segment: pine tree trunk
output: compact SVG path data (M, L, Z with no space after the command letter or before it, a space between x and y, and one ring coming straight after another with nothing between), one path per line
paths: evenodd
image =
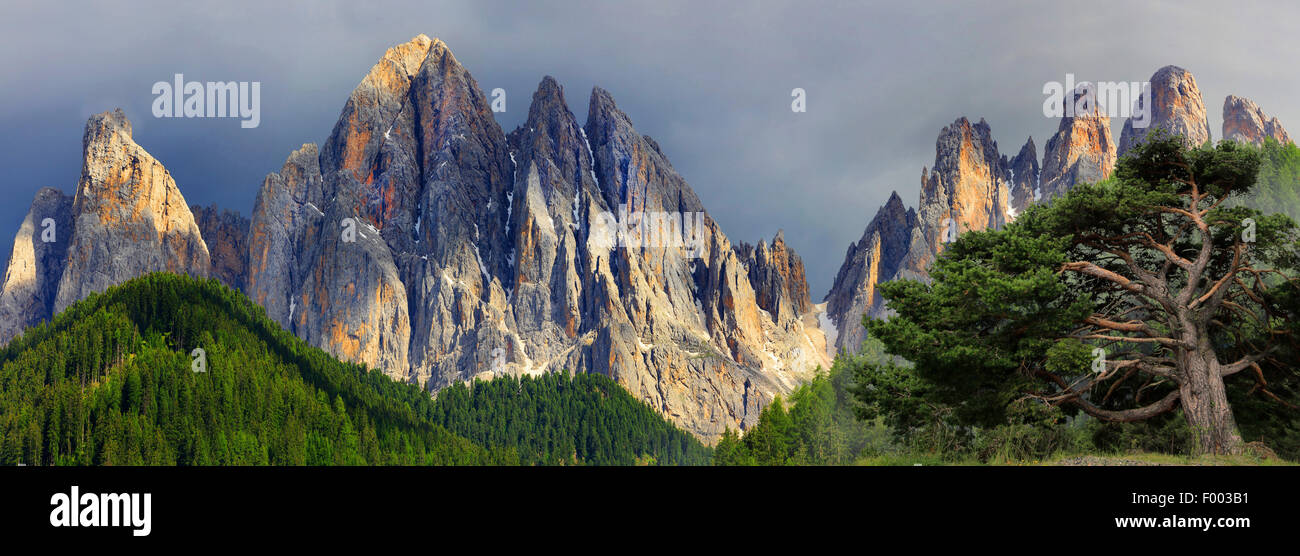
M1186 419L1191 430L1193 443L1192 450L1194 454L1239 454L1243 443L1226 396L1226 390L1220 371L1220 366L1212 348L1203 345L1199 350L1184 352L1182 364L1183 370L1180 388L1180 402Z

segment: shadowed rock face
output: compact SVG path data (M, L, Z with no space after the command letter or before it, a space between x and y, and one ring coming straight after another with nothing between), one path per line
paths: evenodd
M923 279L925 266L932 254L915 210L907 208L895 191L870 222L860 240L850 245L845 259L825 300L826 318L836 331L834 345L837 351L856 351L866 337L866 331L862 324L862 317L883 318L889 314L877 288L878 284L900 278Z
M1225 98L1223 109L1223 139L1258 145L1262 145L1266 139L1271 138L1282 144L1293 142L1276 117L1269 118L1252 100L1230 95Z
M1152 104L1149 114L1150 125L1146 128L1134 128L1134 118L1127 119L1122 130L1117 154L1121 156L1131 148L1144 140L1148 133L1158 128L1166 131L1173 135L1180 135L1191 145L1199 146L1211 140L1209 124L1201 93L1192 74L1183 68L1171 65L1159 69L1151 76L1150 83Z
M798 317L812 310L812 303L808 292L803 263L794 250L785 244L783 232L778 231L770 246L761 240L756 247L742 242L736 246L737 251L748 268L751 285L755 288L756 302L778 322Z
M1011 185L1011 206L1014 212L1018 213L1036 201L1040 191L1040 168L1035 145L1031 136L1016 156L1004 164L1010 173Z
M319 227L319 219L324 216L319 207L324 204L318 152L316 144L305 144L290 155L279 172L270 174L265 178L256 198L249 224L246 287L246 294L265 309L269 317L288 330L292 330L290 318L300 304L293 299L302 278L298 263L299 254L307 247L304 238L308 231Z
M201 235L209 250L212 276L233 289L245 290L244 280L247 275L248 253L247 239L250 225L250 220L233 211L221 210L215 205L204 207L195 205L190 207L199 227Z
M1015 216L1012 188L1022 196L1030 195L1037 180L1037 166L1031 139L1012 162L1000 155L988 124L982 120L974 125L963 117L943 129L938 137L933 170L923 169L919 211L908 210L895 192L875 216L859 241L851 245L830 292L826 296L826 317L835 330L835 348L841 351L856 351L867 334L860 323L864 315L874 318L888 317L889 312L877 288L878 283L901 278L927 279L926 269L942 249L950 229L958 232L1002 227Z
M1062 118L1055 135L1048 141L1042 165L1042 178L1041 199L1046 200L1063 195L1078 183L1094 183L1109 177L1117 160L1116 146L1111 138L1109 118L1104 108L1099 105L1092 90L1079 90L1073 97L1074 102L1086 95L1092 100L1086 105L1092 107L1088 113Z
M47 319L53 314L58 283L64 268L69 235L72 231L72 198L53 188L43 188L37 194L15 237L12 251L0 291L0 343L6 343L25 328Z

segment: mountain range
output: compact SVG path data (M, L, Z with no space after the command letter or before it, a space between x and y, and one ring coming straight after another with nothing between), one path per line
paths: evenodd
M1061 118L1056 132L1047 142L1040 162L1032 136L1011 159L1001 153L985 120L974 124L963 117L941 130L932 167L922 170L919 209L908 208L895 192L873 218L858 241L851 244L826 301L825 317L839 331L833 344L839 350L856 351L867 333L860 324L862 317L885 318L890 314L875 285L894 279L926 279L926 268L942 250L950 228L958 232L1002 226L1031 204L1050 201L1080 183L1096 182L1109 177L1119 157L1158 128L1198 146L1212 139L1203 97L1191 72L1176 66L1164 66L1150 77L1151 103L1148 127L1135 129L1132 118L1125 121L1118 143L1113 139L1106 108L1094 99L1092 111ZM1228 95L1223 107L1223 138L1260 145L1268 138L1285 144L1291 140L1276 118L1270 118L1248 99ZM1075 94L1095 94L1088 88L1079 88Z
M133 141L131 124L121 109L94 115L84 128L82 173L72 196L51 187L40 190L17 233L0 290L0 343L95 292L157 270L216 279L245 293L285 330L341 359L366 365L432 392L476 378L534 376L557 371L604 374L687 432L711 444L728 429L748 429L768 403L829 366L835 352L855 349L864 338L861 317L889 315L875 285L895 278L922 278L952 232L1003 226L1029 205L1059 196L1075 184L1103 179L1143 132L1126 123L1118 143L1111 136L1109 119L1101 112L1062 118L1040 161L1032 137L1011 159L1000 153L988 122L959 118L940 132L933 164L922 170L920 204L913 210L895 192L852 245L823 304L813 304L802 261L780 233L755 245L729 240L653 138L640 134L607 90L591 90L586 123L578 124L559 83L546 76L533 93L526 122L508 133L501 129L481 88L442 41L422 35L387 50L348 97L330 136L322 145L303 144L261 183L251 215L189 205L162 163ZM1152 76L1152 124L1200 143L1210 138L1203 101L1190 72L1169 65ZM1227 97L1222 136L1241 141L1290 140L1280 125L1245 98ZM668 215L668 231L691 237L690 246L663 243L611 244L607 233L611 215Z

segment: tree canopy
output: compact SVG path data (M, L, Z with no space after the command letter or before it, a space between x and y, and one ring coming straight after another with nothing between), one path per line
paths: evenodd
M215 281L160 273L140 277L74 304L50 321L28 329L0 350L0 465L382 465L701 463L709 459L708 449L603 376L558 374L537 379L504 379L451 388L436 401L418 385L395 382L381 372L337 359L280 328L253 301ZM195 372L196 349L203 350L204 372Z
M1081 411L1103 421L1136 422L1178 410L1189 424L1195 452L1233 453L1243 445L1224 381L1241 379L1252 399L1274 401L1278 411L1286 411L1295 381L1297 231L1286 215L1268 214L1235 202L1251 194L1260 165L1259 151L1232 142L1189 149L1180 138L1156 134L1120 161L1110 180L1080 185L1049 204L1031 207L1004 229L970 232L947 245L930 270L930 282L904 280L881 284L881 292L896 315L886 320L863 320L870 333L915 366L882 365L866 378L864 402L910 404L900 409L918 423L940 418L968 425L993 426L1009 422L1041 420ZM904 391L917 400L905 403L897 394Z

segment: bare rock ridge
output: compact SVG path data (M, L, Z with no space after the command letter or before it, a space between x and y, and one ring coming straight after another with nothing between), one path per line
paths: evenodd
M1246 98L1229 95L1224 101L1222 135L1224 139L1260 145L1270 138L1284 145L1293 142L1276 117L1269 118L1257 104Z
M1050 199L1065 194L1075 185L1081 183L1094 183L1108 178L1117 160L1117 148L1111 138L1110 121L1106 111L1097 103L1095 91L1089 88L1076 90L1073 100L1077 101L1082 97L1089 97L1086 106L1090 108L1087 112L1061 118L1057 133L1048 141L1042 165L1040 199Z
M754 422L761 407L776 394L789 391L818 366L829 364L819 328L803 326L809 307L801 262L783 243L751 261L740 257L653 140L639 135L608 93L598 88L591 93L588 122L580 127L569 108L559 83L543 78L532 98L527 121L507 136L500 130L479 87L441 41L420 37L389 50L352 93L334 131L319 152L320 196L295 191L293 183L312 183L314 173L292 157L278 176L269 176L258 198L250 234L250 292L295 333L343 358L378 366L395 378L437 389L471 378L567 371L605 373L689 431L707 440ZM602 232L604 214L677 215L668 227L694 240L698 250L682 245L610 245ZM765 279L764 300L775 314L761 307L750 274ZM284 173L307 176L305 180L284 179Z
M68 243L66 236L60 241L59 234L71 234L72 198L55 189L47 187L38 192L15 237L12 251L0 291L0 341L6 342L27 327L49 318L53 313L58 284L63 272Z
M250 220L233 211L220 209L215 205L204 207L193 204L190 208L199 227L200 233L209 250L211 275L233 289L244 290L249 254L247 240L250 224Z
M1041 194L1040 184L1041 172L1035 144L1031 136L1016 156L1003 163L1010 173L1011 185L1011 212L1014 214L1024 210L1036 201Z
M750 427L773 396L788 392L830 361L801 260L780 234L756 247L731 243L655 141L638 133L607 91L593 89L585 125L578 124L557 81L547 76L534 93L526 122L507 135L500 129L478 84L442 42L422 35L388 50L352 91L329 138L319 147L305 143L261 183L250 219L212 207L188 207L165 167L132 141L130 124L121 110L93 116L85 127L83 175L73 198L52 189L41 190L18 233L0 294L3 341L90 293L158 269L212 277L243 290L287 330L341 358L380 368L395 379L423 385L431 391L469 379L563 371L605 373L683 428L710 442L730 429ZM58 240L42 241L47 226Z
M803 263L794 250L786 245L782 231L778 231L770 246L761 240L756 247L742 242L735 247L749 270L749 279L755 290L758 305L779 321L804 314L813 309L807 285Z
M943 248L945 230L955 224L958 232L1001 227L1030 205L1062 195L1077 184L1104 180L1113 170L1119 155L1145 138L1147 132L1158 127L1186 138L1189 143L1199 145L1211 140L1203 101L1194 77L1181 67L1165 66L1151 77L1152 103L1149 128L1135 128L1132 120L1125 122L1118 148L1112 141L1108 118L1095 99L1086 105L1094 109L1062 119L1046 146L1040 170L1031 138L1011 160L999 155L986 122L972 124L962 117L942 130L937 141L935 162L931 170L923 170L919 209L911 211L895 192L869 223L861 239L851 244L826 301L825 317L836 329L835 349L854 352L865 338L862 317L885 318L890 313L877 288L880 283L899 278L927 279L926 269ZM1239 140L1257 142L1268 136L1279 140L1286 135L1275 119L1268 119L1249 101L1229 99L1225 104L1225 137L1229 134L1229 121ZM1082 89L1075 92L1074 99L1096 92Z
M132 127L121 109L91 116L83 134L83 160L81 176L73 198L48 188L40 191L17 235L0 296L0 313L7 317L0 331L0 341L7 342L25 326L48 319L79 299L139 275L155 271L167 271L208 277L211 259L193 215L165 167L132 140Z
M907 207L895 191L868 225L861 239L850 245L830 291L825 298L826 318L837 332L833 347L838 351L855 351L865 338L867 332L860 323L864 314L878 319L887 316L886 306L876 287L879 283L901 278L920 279L925 277L924 270L928 257L922 258L922 254L929 254L928 245L915 210Z
M1010 220L1008 208L1011 201L1009 172L992 136L990 126L983 120L975 124L963 117L943 129L936 142L936 157L931 170L923 169L918 215L927 244L933 253L941 252L945 234L950 230L960 232L1002 227Z
M1148 134L1158 128L1182 137L1191 145L1201 145L1212 140L1206 111L1200 90L1192 74L1183 68L1171 65L1160 68L1150 78L1151 106L1149 110L1149 125L1145 128L1135 127L1133 118L1127 119L1121 133L1117 154L1122 155L1135 145L1143 141ZM1139 107L1142 101L1138 98Z

